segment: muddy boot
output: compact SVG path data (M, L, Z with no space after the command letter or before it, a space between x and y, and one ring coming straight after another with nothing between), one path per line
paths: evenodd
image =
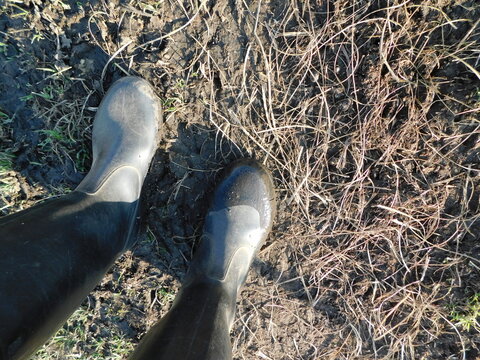
M59 328L100 280L119 254L131 245L135 238L140 193L144 179L157 146L157 134L161 113L159 103L147 81L129 76L114 83L99 106L93 125L93 163L90 171L78 187L71 193L56 199L50 200L21 212L0 219L0 359L26 359Z
M205 221L203 236L183 285L167 315L149 332L131 357L132 360L157 360L161 359L178 360L223 360L232 358L231 343L229 333L234 318L237 295L246 278L248 270L254 258L270 231L275 211L274 189L270 175L264 167L252 160L242 160L234 163L228 170L215 192L212 204Z

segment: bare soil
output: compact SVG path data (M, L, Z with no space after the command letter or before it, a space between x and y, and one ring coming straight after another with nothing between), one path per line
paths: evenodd
M241 296L232 333L234 359L479 359L480 336L474 297L480 293L479 199L480 195L480 24L480 4L476 1L407 1L388 0L324 1L270 0L70 1L10 0L0 3L0 180L0 211L3 216L74 189L89 169L91 124L101 98L112 82L126 74L142 76L153 84L164 105L164 135L144 187L142 225L137 245L123 256L55 338L36 355L35 359L124 359L151 326L167 312L191 260L218 171L237 157L257 157L274 172L279 206L275 228L256 261Z

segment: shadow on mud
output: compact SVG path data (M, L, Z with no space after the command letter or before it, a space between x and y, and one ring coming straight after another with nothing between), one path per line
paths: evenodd
M139 257L178 280L182 280L193 254L196 242L200 236L205 214L220 171L225 166L235 159L246 156L245 152L227 139L221 137L215 129L209 128L196 124L179 123L177 128L178 136L168 149L163 146L157 151L144 185L142 197L142 224L139 238L141 239L133 251L134 255Z

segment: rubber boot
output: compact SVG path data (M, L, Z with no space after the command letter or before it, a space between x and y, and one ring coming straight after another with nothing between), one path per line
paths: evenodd
M254 160L240 160L231 165L215 191L211 206L205 221L202 238L183 285L176 297L171 309L164 318L149 331L132 356L131 360L163 359L176 360L226 360L232 357L231 342L229 334L234 318L237 296L246 278L249 269L256 254L264 242L271 229L275 211L275 202L274 189L271 177L265 168Z
M99 282L116 258L134 242L140 193L144 179L157 146L157 135L161 114L159 102L149 84L140 78L128 77L115 82L110 88L99 107L94 120L92 137L93 153L92 168L77 188L71 193L56 199L50 200L18 213L0 219L0 359L26 359L60 327L88 294Z

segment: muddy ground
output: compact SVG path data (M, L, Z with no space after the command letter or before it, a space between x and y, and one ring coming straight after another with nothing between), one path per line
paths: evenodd
M280 211L273 231L255 263L239 302L232 334L234 359L478 359L480 338L477 316L480 311L479 233L480 109L480 5L475 1L276 1L181 1L69 1L2 1L0 11L0 133L1 215L24 209L43 199L72 191L85 175L91 163L90 147L91 125L98 104L111 83L126 74L142 76L153 84L164 105L164 133L144 188L142 225L137 246L122 256L65 327L36 355L35 359L118 359L126 357L146 332L168 309L190 263L210 195L220 169L236 157L256 157L274 172Z

